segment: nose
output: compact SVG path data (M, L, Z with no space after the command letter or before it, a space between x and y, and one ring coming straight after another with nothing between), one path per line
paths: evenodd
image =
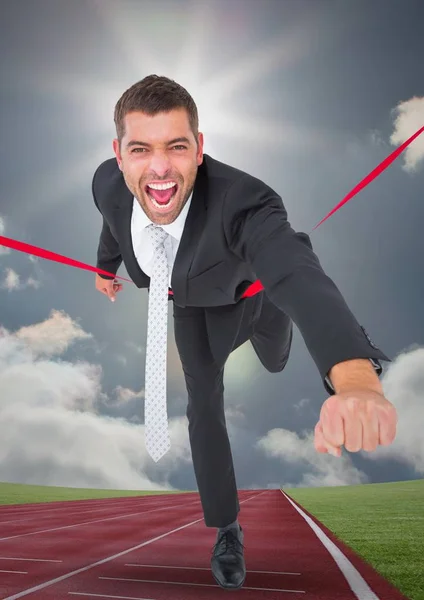
M171 163L168 156L167 157L166 152L152 152L150 163L150 169L152 173L155 173L158 178L162 178L166 177L169 173L171 169Z

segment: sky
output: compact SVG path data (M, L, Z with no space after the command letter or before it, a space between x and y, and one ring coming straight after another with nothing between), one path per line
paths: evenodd
M225 407L239 489L344 485L423 478L424 474L424 319L422 305L424 294L424 134L417 138L387 170L312 233L312 229L355 185L424 124L423 3L419 0L263 0L165 1L57 0L1 0L0 47L0 117L1 121L0 234L94 265L102 222L91 195L91 178L100 162L113 156L113 107L126 88L151 73L168 76L186 87L197 103L206 153L262 179L281 195L294 229L307 232L326 273L333 279L359 322L393 362L384 362L383 387L385 395L397 408L399 420L395 443L372 453L343 453L341 459L315 452L312 432L327 396L317 369L296 326L290 360L282 373L270 374L261 366L248 342L230 356L225 373ZM67 486L130 489L197 489L188 442L185 386L169 316L168 403L172 450L155 464L144 449L144 375L147 293L127 281L114 304L94 289L94 274L0 247L0 481ZM127 278L123 265L117 274Z

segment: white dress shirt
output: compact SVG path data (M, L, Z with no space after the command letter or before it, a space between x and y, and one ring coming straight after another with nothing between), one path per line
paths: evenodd
M132 242L135 255L140 267L146 275L151 276L151 272L153 256L153 247L146 229L152 222L147 216L137 200L134 196L131 224L131 230ZM176 220L170 224L161 226L169 235L165 241L165 247L167 255L169 268L169 286L171 283L172 272L175 259L192 199L192 193Z

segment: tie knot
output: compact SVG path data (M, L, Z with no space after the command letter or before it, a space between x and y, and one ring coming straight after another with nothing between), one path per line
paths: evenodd
M163 244L165 240L168 235L166 231L159 226L154 224L150 224L147 228L149 234L152 242L155 247L157 247Z

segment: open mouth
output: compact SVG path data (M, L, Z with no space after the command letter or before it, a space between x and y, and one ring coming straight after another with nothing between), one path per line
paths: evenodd
M170 182L165 184L150 184L146 185L145 190L150 200L154 206L158 209L164 209L169 208L176 193L178 189L178 184L175 182Z

